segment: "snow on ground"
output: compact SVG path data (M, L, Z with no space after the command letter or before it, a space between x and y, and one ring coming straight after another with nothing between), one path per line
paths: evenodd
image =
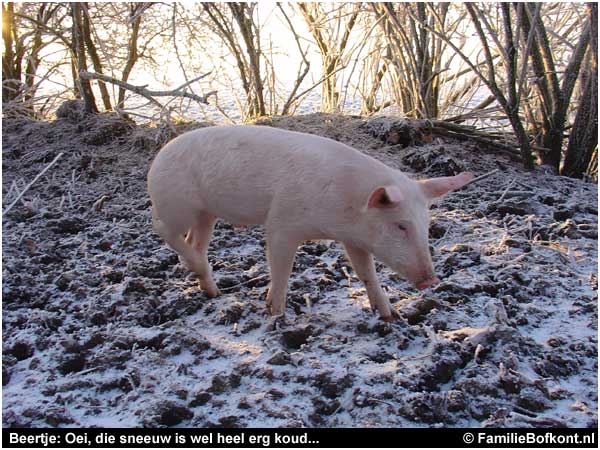
M218 222L209 255L222 296L208 300L175 255L152 231L144 177L156 150L151 129L136 128L110 116L47 123L10 119L3 120L3 198L5 206L60 151L64 156L3 219L3 426L364 427L458 426L597 427L597 185L551 175L540 169L527 173L505 156L487 154L475 145L437 141L421 147L386 146L366 131L360 118L318 114L266 121L271 125L324 135L350 144L391 165L424 177L467 169L479 175L498 168L500 172L443 199L432 208L431 242L436 268L443 282L433 289L419 292L381 264L378 273L402 319L390 324L379 321L370 310L366 294L336 242L308 242L299 249L291 279L285 322L267 317L264 301L268 280L261 227L234 230L228 223Z

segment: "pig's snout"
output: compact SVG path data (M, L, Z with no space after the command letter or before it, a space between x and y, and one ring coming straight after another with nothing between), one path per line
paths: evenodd
M440 282L439 278L438 278L434 276L434 277L421 281L417 283L416 284L417 289L422 290L437 284Z

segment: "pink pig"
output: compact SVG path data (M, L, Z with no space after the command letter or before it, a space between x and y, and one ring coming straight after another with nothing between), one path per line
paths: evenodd
M271 278L267 301L272 315L284 314L287 287L298 245L304 240L327 239L341 241L358 277L365 285L372 308L377 309L382 320L391 320L393 310L377 278L373 255L421 289L440 282L434 273L428 245L429 205L432 200L469 183L473 176L468 172L456 176L414 181L402 173L346 145L323 137L262 126L241 125L203 128L186 133L169 142L157 155L148 173L148 187L153 206L153 225L155 230L180 256L189 269L198 275L201 287L211 297L219 295L207 257L207 250L215 222L219 218L236 225L264 224Z

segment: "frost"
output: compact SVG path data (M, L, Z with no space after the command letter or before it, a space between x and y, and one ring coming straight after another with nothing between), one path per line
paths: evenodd
M51 123L3 120L3 192L6 205L59 151L66 155L23 196L27 206L18 203L3 219L3 426L322 426L358 427L455 426L597 426L597 186L537 171L523 173L518 164L498 155L488 155L474 145L438 141L419 147L386 146L363 129L361 119L317 114L272 120L271 125L320 134L346 142L402 170L421 153L429 158L417 178L436 175L450 158L478 175L499 168L500 173L446 197L432 207L431 242L436 269L443 282L432 290L418 292L383 265L377 265L380 277L401 319L385 324L372 314L365 291L345 259L340 245L329 241L301 245L292 277L285 320L268 318L264 301L268 278L261 227L238 230L219 221L209 252L217 283L223 283L223 296L209 300L175 255L152 232L144 177L153 155L138 142L146 130L103 134L101 140L91 139L95 123L80 127L62 119Z

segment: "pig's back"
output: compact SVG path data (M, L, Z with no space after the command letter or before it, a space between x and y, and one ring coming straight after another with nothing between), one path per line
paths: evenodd
M232 223L247 224L264 223L274 199L281 195L298 204L311 197L313 187L330 182L339 166L350 164L363 167L367 171L371 165L386 167L380 163L347 146L322 137L261 126L234 125L204 128L185 133L172 141L159 152L149 174L150 193L153 198L159 196L177 198L179 202L186 202L191 207L205 210ZM152 180L158 173L163 180L169 180L170 187L161 186L161 191L166 189L170 192L153 196Z

